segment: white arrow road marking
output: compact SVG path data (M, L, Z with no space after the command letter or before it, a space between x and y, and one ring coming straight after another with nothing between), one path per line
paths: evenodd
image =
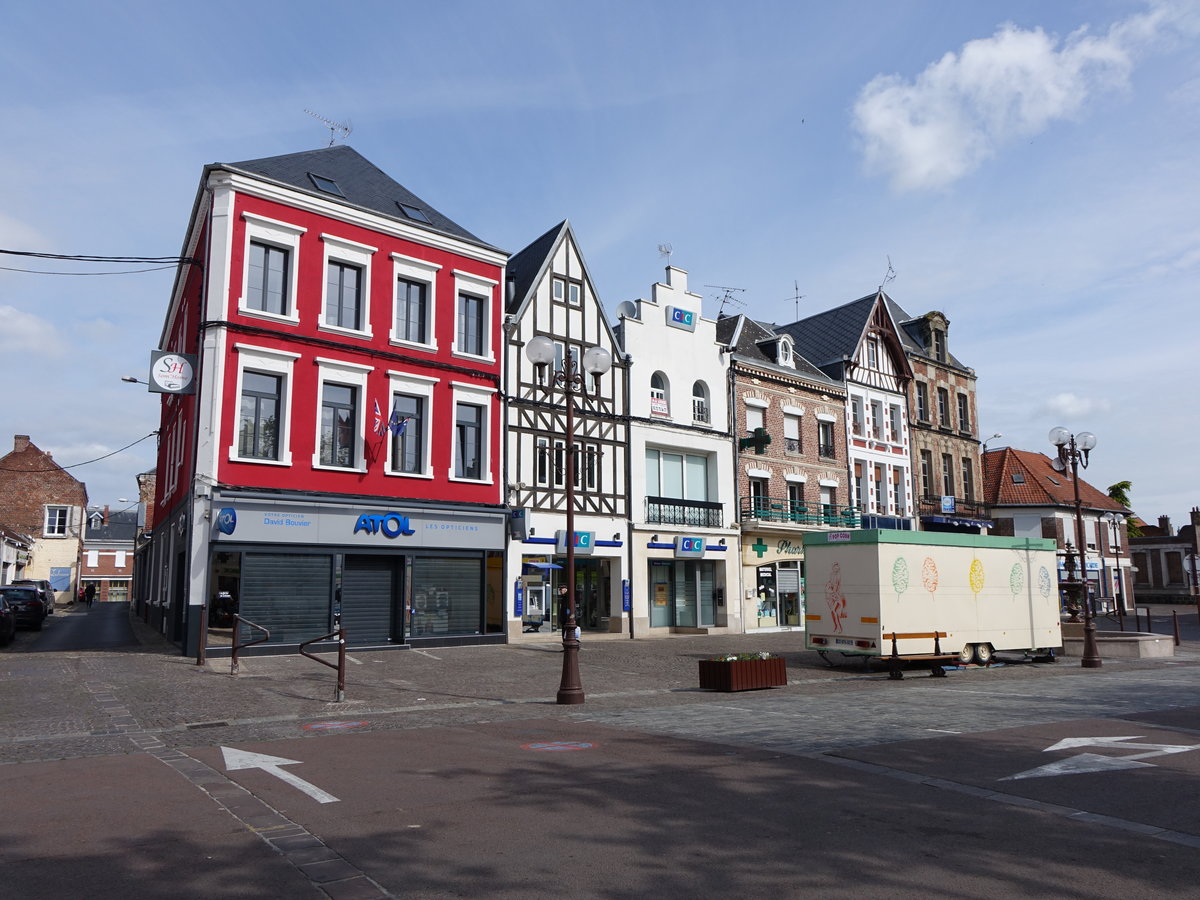
M299 761L221 746L227 770L233 770L258 768L277 777L286 783L300 790L320 803L338 802L338 798L322 790L279 766L301 764Z
M1129 743L1141 736L1118 736L1114 737L1069 738L1064 739L1047 748L1043 752L1089 746L1125 749L1143 749L1147 752L1120 757L1112 757L1091 753L1082 753L1070 758L1022 772L998 780L1011 780L1105 771L1111 771L1149 767L1154 765L1140 760L1200 749L1200 745L1180 745Z

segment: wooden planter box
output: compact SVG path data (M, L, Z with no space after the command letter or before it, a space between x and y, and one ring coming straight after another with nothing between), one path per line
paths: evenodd
M767 688L775 686L783 686L787 685L786 662L781 656L766 659L725 661L711 660L699 660L699 685L701 689L729 692Z

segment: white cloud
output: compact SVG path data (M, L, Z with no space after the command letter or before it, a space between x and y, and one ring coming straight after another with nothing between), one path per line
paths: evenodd
M1075 117L1093 96L1126 87L1136 52L1166 36L1196 29L1195 4L1155 3L1147 11L1115 23L1102 38L1090 35L1084 26L1061 40L1037 28L1028 31L1006 23L991 37L967 42L958 53L948 52L910 82L897 75L878 75L861 90L854 109L854 124L861 137L867 170L889 176L894 186L903 190L943 187L974 170L1006 144L1043 131L1055 121Z
M49 322L37 316L8 305L0 305L0 350L9 351L27 351L34 348L41 355L56 355L61 353L61 344L54 326Z
M1066 419L1076 419L1095 414L1107 412L1110 407L1108 400L1083 397L1071 392L1061 392L1045 399L1041 407L1043 412L1060 416Z

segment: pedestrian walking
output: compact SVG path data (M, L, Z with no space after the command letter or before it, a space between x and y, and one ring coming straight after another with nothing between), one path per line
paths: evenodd
M85 603L88 608L91 608L95 597L95 587L94 583L90 583L85 586L84 595Z

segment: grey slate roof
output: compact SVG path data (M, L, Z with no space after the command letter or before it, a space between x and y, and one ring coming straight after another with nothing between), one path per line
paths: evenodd
M124 541L132 542L136 538L138 514L136 510L110 512L108 522L98 527L92 527L88 525L86 542ZM88 513L89 517L95 510L89 508Z
M496 249L442 214L386 174L351 147L339 145L320 149L232 163L215 163L210 168L240 172L271 180L316 196L348 204L416 227L442 233L492 249ZM344 197L318 190L309 177L310 173L335 181ZM431 221L426 223L410 218L399 209L397 202L421 209Z
M533 287L550 251L563 231L568 227L568 220L563 220L510 258L507 265L507 276L513 287L507 302L506 312L512 313L519 307L527 294Z
M776 330L790 335L793 339L796 352L836 380L843 379L843 358L854 357L879 291L854 301L784 326L777 326Z
M840 382L826 374L794 350L793 355L794 367L780 365L763 349L762 342L778 337L779 331L772 325L756 321L744 315L736 315L719 319L716 325L716 336L719 341L732 347L734 357L759 366L794 375L822 384L840 387Z

